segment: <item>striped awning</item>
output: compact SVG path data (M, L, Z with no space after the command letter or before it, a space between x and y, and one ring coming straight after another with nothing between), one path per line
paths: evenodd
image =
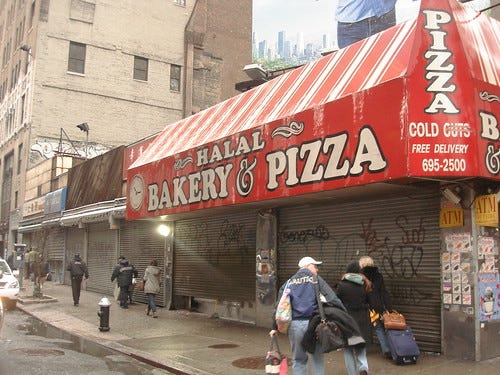
M210 143L236 133L302 112L309 108L314 108L367 89L404 75L407 69L412 46L410 39L414 37L416 19L399 25L387 31L366 39L352 48L343 49L289 72L251 90L236 96L196 114L167 126L164 130L140 157L134 163L131 168L165 158L204 144Z
M127 219L134 219L213 207L259 201L406 178L459 178L477 176L499 180L500 146L493 125L497 119L500 76L499 23L453 0L423 0L417 17L287 73L257 87L166 127L127 171Z

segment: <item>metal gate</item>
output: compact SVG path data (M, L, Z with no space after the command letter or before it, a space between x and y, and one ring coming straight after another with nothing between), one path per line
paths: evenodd
M180 221L176 222L174 242L174 295L233 301L255 301L256 212L246 212L224 216L214 216Z
M164 254L166 238L160 235L157 231L158 223L140 221L122 222L119 234L119 255L124 255L137 269L140 277L142 277L146 268L153 259L157 260L159 268L164 270ZM164 292L157 296L156 301L157 305L161 306L165 306L165 290L164 285L165 283L164 272L161 273L161 290ZM142 291L134 290L133 295L133 301L147 303L146 296Z
M66 269L69 263L75 254L79 254L84 257L84 252L85 230L77 227L68 227L66 230L66 238L65 255L64 270ZM71 285L71 281L69 272L65 272L64 284Z
M45 243L44 249L40 249L43 253L43 255L49 264L52 275L55 276L57 281L63 282L62 275L63 277L63 266L65 250L65 234L63 228L51 226L52 227L46 227L43 229L47 232L47 237Z
M351 203L283 208L280 212L279 221L278 269L280 277L280 285L291 275L296 272L298 260L303 256L308 255L321 260L325 263L320 267L320 273L332 286L339 280L348 262L363 255L370 255L384 276L387 287L392 297L394 308L403 313L412 327L422 350L441 352L441 297L440 284L439 193L434 193L409 197L389 197L377 200Z
M116 230L110 230L108 221L104 223L94 224L88 224L88 238L87 263L91 280L87 285L87 289L96 292L102 293L106 295L113 295L114 283L111 282L112 271L117 262L116 252L118 235Z

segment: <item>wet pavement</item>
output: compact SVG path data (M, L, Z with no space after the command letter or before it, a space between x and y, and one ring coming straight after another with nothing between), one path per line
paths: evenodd
M110 309L110 332L99 331L98 303L104 295L83 290L79 307L73 306L70 286L51 283L47 283L44 291L45 295L53 297L57 301L42 303L18 303L18 308L47 324L54 329L61 330L91 341L108 348L177 374L204 375L264 374L264 358L270 343L267 329L210 317L206 315L182 310L169 310L159 309L159 319L154 319L145 315L145 304L130 305L128 309L121 309L114 301ZM497 373L500 366L500 357L480 362L463 361L430 353L423 353L416 365L398 366L385 359L373 348L369 353L370 374L429 374L452 375ZM326 375L346 374L342 352L325 354ZM280 347L289 357L289 346L286 336L280 334ZM28 285L23 295L29 295L31 291Z
M118 353L95 342L50 326L39 320L18 310L7 312L5 322L0 339L0 375L40 373L46 375L57 375L70 373L74 375L98 375L102 374L113 375L172 375L172 373L142 362L122 353Z

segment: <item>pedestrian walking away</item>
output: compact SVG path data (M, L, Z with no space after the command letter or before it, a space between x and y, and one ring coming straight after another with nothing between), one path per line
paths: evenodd
M113 294L115 301L119 302L120 300L120 288L118 284L118 280L116 280L114 289ZM127 258L124 257L126 256L119 256L117 263L115 266L116 267L120 265L120 261Z
M41 264L40 265L40 271L39 275L35 281L39 285L42 290L44 285L44 284L48 279L50 272L50 266L48 261L46 261L43 255L40 260Z
M85 262L81 258L80 254L75 254L73 259L68 266L67 269L70 273L71 281L72 291L74 306L78 306L80 298L81 288L82 281L85 276L86 281L89 279L89 275L87 266Z
M383 276L375 265L373 259L368 256L362 256L359 260L361 271L372 283L372 290L369 294L368 297L370 308L376 312L381 318L385 311L392 311L392 306L390 297L385 285ZM373 324L376 330L377 337L380 344L381 350L384 356L389 359L392 359L389 344L388 344L384 327L382 320L379 317Z
M292 320L288 329L288 335L292 353L292 367L294 375L308 375L308 360L310 360L312 375L324 375L324 355L319 344L315 347L314 353L308 354L301 345L304 335L308 329L309 321L318 308L315 285L316 285L316 275L319 286L319 290L326 302L345 311L345 309L340 300L332 289L325 280L318 276L318 265L323 263L310 257L304 257L298 262L299 268L296 274L291 277L288 284L291 308L292 308ZM272 321L273 325L272 330L268 333L271 337L278 333L274 312ZM287 283L280 288L278 299L279 301Z
M346 272L334 289L340 299L350 315L351 315L358 325L362 336L367 343L371 342L372 335L371 326L369 315L369 306L368 295L371 291L371 282L361 272L361 268L357 259L350 262L346 268ZM348 375L368 375L369 369L366 346L367 345L362 344L354 346L348 346L343 349L345 363L348 371Z
M144 292L146 295L148 304L146 309L146 313L149 317L150 313L153 318L157 318L158 316L156 312L157 308L155 303L155 299L156 295L160 293L160 275L161 271L156 260L152 260L149 265L145 270L143 278L144 282Z
M26 272L26 277L32 281L35 281L34 276L34 268L35 264L38 260L39 259L40 253L38 252L36 247L32 247L28 253L27 252L25 256Z
M120 307L127 309L129 302L130 285L132 284L132 280L134 276L137 272L134 266L130 264L127 259L121 259L118 265L114 269L111 278L112 283L116 279L118 280L118 284L120 288Z

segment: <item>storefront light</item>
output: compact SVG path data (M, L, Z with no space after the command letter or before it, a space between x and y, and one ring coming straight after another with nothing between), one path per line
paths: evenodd
M167 237L170 233L170 227L166 225L162 224L158 226L157 230L159 234L165 237Z

